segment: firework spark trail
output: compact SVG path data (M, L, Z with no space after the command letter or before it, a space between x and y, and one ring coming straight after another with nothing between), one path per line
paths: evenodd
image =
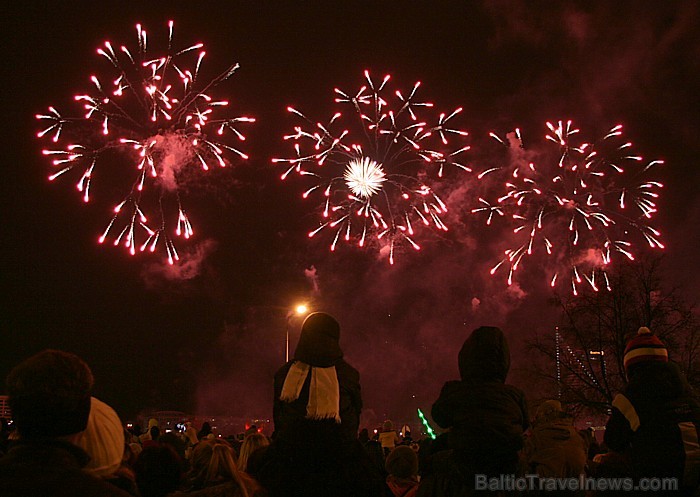
M249 117L218 117L219 111L228 107L229 101L212 97L210 91L233 75L239 67L236 63L212 80L203 83L199 81L200 70L205 53L200 43L178 50L173 48L173 22L169 21L168 49L157 56L148 51L147 34L141 25L136 25L138 44L135 52L122 45L117 49L108 41L96 52L108 61L115 75L89 77L94 87L93 92L77 95L73 98L84 110L83 117L66 117L53 107L49 107L48 113L35 116L46 126L36 135L40 138L50 138L55 148L43 150L44 155L51 157L54 170L48 178L53 180L75 169L83 171L76 185L86 203L90 200L92 179L103 164L111 164L116 160L124 164L134 179L127 194L114 208L114 215L98 240L101 244L111 235L115 245L123 244L131 254L146 250L153 252L159 244L164 245L170 265L179 259L172 236L189 239L194 233L190 220L182 204L183 184L188 176L199 170L207 171L212 166L225 167L230 163L225 156L230 152L245 160L249 156L226 140L231 136L237 141L246 140L238 126L256 121ZM106 155L114 155L114 150L122 153L117 159L107 160ZM151 224L150 217L154 209L158 214L156 224ZM66 135L79 142L68 144Z
M500 184L501 195L492 201L482 198L472 212L485 214L487 226L499 218L510 219L517 244L505 250L504 258L491 269L492 275L502 268L508 270L507 283L513 283L514 274L527 257L539 252L553 259L547 264L552 269L548 277L551 287L564 280L575 296L585 283L596 292L600 287L610 288L606 268L617 254L634 261L635 238L641 238L652 248L664 249L659 232L648 223L657 211L656 203L662 183L644 178L654 167L663 164L661 160L646 161L631 151L632 144L622 139L622 125L615 126L597 143L575 141L581 131L572 125L572 121L555 123L546 123L549 131L545 139L557 145L556 154L550 151L534 152L524 148L521 134L517 129L503 138L493 133L489 135L508 149L509 166L488 168L477 176L480 180L491 179Z
M471 172L471 168L464 164L462 157L471 147L465 144L467 132L452 127L451 121L463 111L460 107L451 113L430 117L433 103L417 101L416 94L421 83L416 83L408 94L388 91L390 76L386 76L379 82L373 81L369 73L365 71L366 84L353 94L335 88L336 103L350 108L347 114L336 112L326 124L313 121L296 109L288 107L288 111L305 122L295 127L293 133L283 137L294 144L295 155L290 158L274 158L272 163L283 163L287 170L280 176L284 180L292 173L311 180L312 184L303 194L304 199L317 194L322 200L322 218L318 227L309 233L309 238L324 230L332 230L330 250L334 251L339 240L352 241L362 248L371 241L388 249L390 263L394 264L394 250L397 243L405 241L416 250L421 249L415 238L415 224L447 231L447 227L441 218L448 208L431 186L431 182L443 178L448 168Z

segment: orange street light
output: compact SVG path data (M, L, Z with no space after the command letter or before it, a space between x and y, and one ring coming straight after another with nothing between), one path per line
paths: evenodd
M289 362L289 335L291 323L290 324L291 319L294 315L301 316L306 315L309 311L307 304L299 304L294 307L294 309L289 311L287 315L286 326L286 347L285 362Z

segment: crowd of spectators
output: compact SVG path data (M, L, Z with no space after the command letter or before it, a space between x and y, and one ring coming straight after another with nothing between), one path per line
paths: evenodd
M125 429L115 409L93 396L94 379L88 364L72 353L46 349L15 366L6 380L14 432L4 419L0 425L0 493L1 497L94 496L171 497L249 497L324 496L429 497L515 494L521 491L499 487L479 488L478 481L503 481L503 476L536 475L538 479L576 479L583 476L640 479L663 478L678 482L674 495L696 495L700 481L700 405L677 365L670 361L664 344L647 328L643 328L628 342L624 358L627 387L614 398L603 443L598 443L591 430L576 431L572 417L557 399L541 402L531 419L523 392L505 381L511 364L508 344L501 329L485 326L472 331L457 356L460 378L445 383L431 409L432 420L444 431L437 439L413 439L405 429L400 436L389 419L373 435L359 424L362 402L359 372L345 360L339 344L340 324L327 313L313 313L305 320L294 357L274 374L273 410L274 432L269 437L253 427L241 437L221 438L206 422L199 428L188 423L180 430L162 433L155 418L144 428ZM555 488L545 494L591 494L594 490ZM536 486L526 490L536 495L544 491Z

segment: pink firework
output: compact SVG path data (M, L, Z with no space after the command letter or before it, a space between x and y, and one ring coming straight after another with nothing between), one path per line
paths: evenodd
M310 183L302 197L320 199L321 221L309 234L310 238L323 231L331 231L331 251L335 250L339 240L354 243L362 248L371 242L387 251L389 262L394 264L394 248L397 243L405 242L417 251L420 247L414 238L416 225L447 231L442 218L448 207L433 189L433 183L444 178L449 169L471 172L463 162L462 155L471 148L465 144L467 132L452 127L451 122L462 112L461 107L449 113L434 113L432 103L419 101L416 96L420 83L416 83L408 93L388 90L390 77L386 76L379 82L372 81L369 72L365 71L366 84L353 94L335 88L335 103L347 108L347 114L338 111L325 123L315 122L296 109L289 107L288 111L304 121L283 138L294 145L294 157L273 159L273 163L283 163L287 170L280 176L283 180L293 174L302 176Z
M576 295L581 285L586 284L596 292L601 286L610 289L606 269L616 255L634 261L635 239L643 240L651 248L664 248L658 231L649 224L657 209L656 202L663 184L647 178L650 170L664 162L659 160L646 161L631 151L632 144L622 139L622 125L614 126L599 142L591 143L576 140L580 133L571 123L559 121L556 125L548 122L546 140L555 144L554 150L529 151L524 147L519 129L502 138L492 132L490 136L506 147L509 166L490 168L479 174L479 179L493 179L500 184L501 194L492 200L479 198L480 205L471 211L486 215L486 223L490 225L495 218L503 218L512 222L515 245L505 250L503 259L491 269L491 275L505 267L509 285L513 282L514 274L526 258L539 253L549 258L549 282L553 288L560 280L567 280L572 292Z
M172 238L177 237L188 239L195 233L182 202L185 181L198 171L208 171L212 166L225 167L231 163L227 157L231 152L243 160L248 156L231 142L245 139L238 126L255 121L252 117L220 117L229 104L228 100L213 97L210 92L219 84L232 76L239 67L236 63L212 80L200 82L199 75L205 53L201 42L180 50L172 48L173 22L169 21L167 50L154 54L148 51L146 31L140 25L136 25L138 45L135 51L123 46L116 48L108 40L96 52L110 64L113 73L102 77L90 76L93 90L73 97L84 113L79 117L66 117L52 106L47 113L35 116L46 126L36 136L51 139L54 147L43 150L43 154L51 157L54 170L48 178L53 180L75 170L80 171L77 187L86 203L90 200L92 180L105 165L120 162L131 181L127 193L115 204L113 216L99 239L100 244L111 237L115 246L122 244L133 255L138 251L154 251L160 244L165 247L169 263L180 260Z

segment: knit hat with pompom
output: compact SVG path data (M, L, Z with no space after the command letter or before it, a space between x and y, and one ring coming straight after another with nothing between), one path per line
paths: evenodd
M119 416L110 406L92 396L91 401L91 407L86 430L79 435L74 443L83 449L90 456L90 460L84 470L97 476L106 478L113 476L121 464L125 446L124 430Z
M629 371L629 367L637 364L649 362L668 362L668 352L663 342L646 327L641 327L638 331L637 335L628 342L624 354L624 369Z

